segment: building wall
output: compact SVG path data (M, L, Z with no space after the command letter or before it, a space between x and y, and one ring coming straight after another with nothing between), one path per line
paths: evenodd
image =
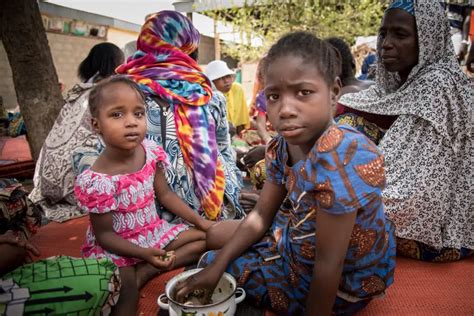
M88 54L91 48L95 45L104 41L95 38L79 37L74 36L50 33L47 33L49 43L51 52L59 80L64 83L64 94L75 84L79 81L77 74L77 70L80 63Z
M126 44L132 41L136 41L138 37L139 33L130 31L122 30L114 28L109 28L108 31L107 36L107 40L112 43L113 43L122 49L124 48L125 44Z
M258 63L245 63L241 65L242 77L242 85L244 89L245 95L248 101L249 104L250 102L251 97L252 98L253 86L255 79L256 72Z
M201 36L200 43L199 47L198 62L201 65L207 65L207 64L215 59L215 45L214 38L202 35Z
M75 36L63 34L47 32L47 37L56 70L59 80L65 84L64 94L75 84L79 81L77 74L77 70L80 63L87 55L92 47L97 44L103 42L103 40L96 38ZM3 102L5 109L10 110L14 109L17 105L17 101L12 78L12 74L8 59L2 43L0 41L0 72L3 76L0 76L0 96L2 96ZM132 40L136 40L138 33L109 28L108 33L108 41L113 43L123 49L124 44Z

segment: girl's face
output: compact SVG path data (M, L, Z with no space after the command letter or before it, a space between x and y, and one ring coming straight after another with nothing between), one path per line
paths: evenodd
M279 57L271 62L268 66L264 77L265 81L265 94L267 98L267 113L270 121L279 134L283 136L289 144L300 146L304 153L308 153L314 145L316 141L332 122L332 110L336 103L340 88L338 81L328 85L315 64L305 61L302 57L291 55Z
M146 115L144 103L140 96L135 90L123 83L114 83L104 88L101 97L102 101L96 118L92 119L93 128L101 135L106 146L122 150L131 150L137 147L144 139L147 127L146 122Z

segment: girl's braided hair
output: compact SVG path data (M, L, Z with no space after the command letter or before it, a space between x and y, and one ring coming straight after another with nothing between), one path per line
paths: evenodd
M270 49L264 61L263 70L265 74L272 62L277 58L290 55L302 57L306 62L315 64L328 85L332 85L341 72L341 58L339 52L331 45L325 41L308 32L300 31L295 32L289 33L280 38Z

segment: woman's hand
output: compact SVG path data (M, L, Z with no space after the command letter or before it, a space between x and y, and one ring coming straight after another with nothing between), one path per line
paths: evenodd
M156 268L162 270L168 270L172 269L175 261L176 257L173 251L166 252L166 251L162 249L152 248L143 248L143 253L141 257L142 259L150 264Z
M190 295L198 297L204 297L203 301L209 301L216 286L222 276L223 272L222 270L212 264L198 273L191 276L184 281L178 283L175 287L174 295L172 294L176 301L182 304L188 300Z
M262 145L255 147L248 151L248 153L243 157L243 161L246 167L248 168L252 168L256 163L265 158L265 153L266 147Z
M40 254L39 250L31 243L27 240L23 239L21 236L14 232L10 230L4 233L6 234L0 235L0 244L9 244L16 247L25 249L29 254L32 254L36 256L39 256ZM27 260L30 259L27 256Z

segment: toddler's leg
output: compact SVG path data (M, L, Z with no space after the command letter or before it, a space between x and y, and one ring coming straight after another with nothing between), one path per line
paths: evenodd
M174 264L174 268L185 266L197 262L202 254L206 251L206 233L202 231L198 230L194 228L190 228L190 229L179 234L177 239L173 240L165 249L165 250L169 251L174 249L176 257Z
M139 294L137 286L136 275L135 267L125 267L119 268L119 272L122 283L119 300L112 310L112 316L122 316L135 315L137 311L138 304Z
M205 240L206 236L205 232L192 228L188 230L180 233L177 238L165 247L166 251L174 250L176 257L173 268L181 267L198 261L200 256L206 249L206 244ZM137 279L136 277L138 289L140 289L151 279L157 275L162 271L145 262L144 262L137 265Z
M165 270L161 270L146 262L142 262L136 265L136 284L138 289L140 289L147 284L147 282Z

